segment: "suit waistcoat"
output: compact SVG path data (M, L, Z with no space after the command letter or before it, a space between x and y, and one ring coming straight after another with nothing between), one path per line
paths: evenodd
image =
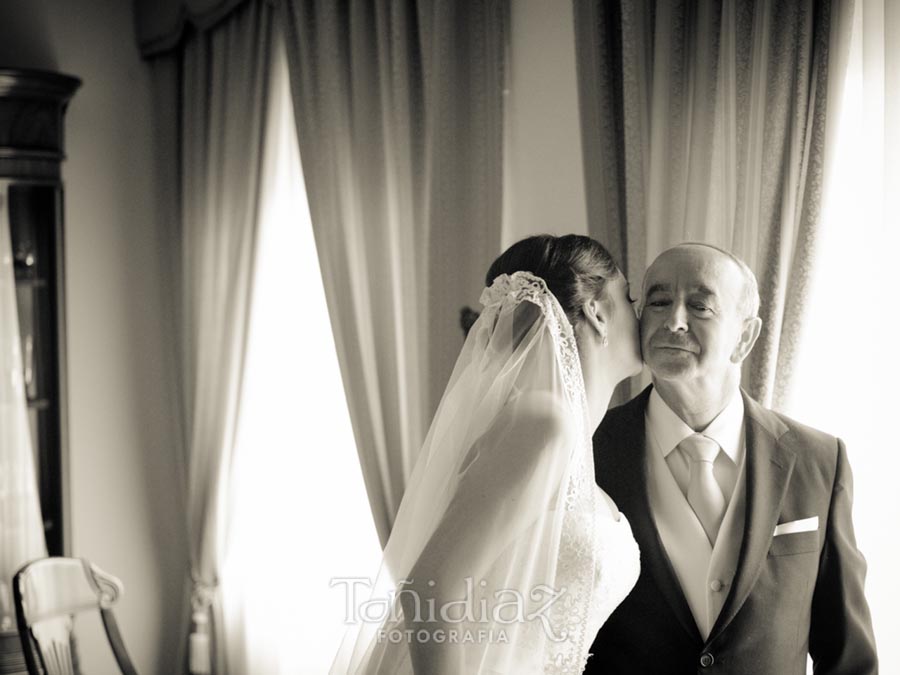
M746 508L745 459L741 464L734 492L730 500L714 546L710 544L702 525L675 480L651 432L645 438L648 462L648 489L652 515L661 540L702 637L706 640L721 611L735 576L739 552L743 536Z

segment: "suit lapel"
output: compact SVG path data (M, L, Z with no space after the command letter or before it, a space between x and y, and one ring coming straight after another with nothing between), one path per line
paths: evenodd
M788 428L775 416L742 392L745 408L747 504L744 535L739 555L734 583L708 639L714 640L737 614L748 596L760 573L768 551L796 458L794 451L778 441Z
M594 442L608 444L606 450L598 453L597 481L614 499L622 512L626 514L641 552L642 573L649 573L661 593L666 599L682 626L695 642L699 643L703 641L679 582L661 540L651 513L648 489L648 463L644 414L652 385L623 407L622 414L615 426Z

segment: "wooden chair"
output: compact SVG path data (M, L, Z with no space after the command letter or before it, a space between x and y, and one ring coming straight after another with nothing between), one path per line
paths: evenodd
M123 585L118 579L104 572L86 560L76 558L50 557L31 562L20 569L14 577L13 592L19 631L29 675L74 675L78 674L77 661L72 648L72 635L75 613L98 609L113 653L123 675L137 675L122 640L111 607L123 593Z

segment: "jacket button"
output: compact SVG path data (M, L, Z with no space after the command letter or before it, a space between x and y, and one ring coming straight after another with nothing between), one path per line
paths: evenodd
M710 587L712 591L717 592L721 591L724 586L721 580L716 579L711 582Z
M706 668L712 666L714 662L714 657L710 653L706 653L700 656L700 663L701 667Z

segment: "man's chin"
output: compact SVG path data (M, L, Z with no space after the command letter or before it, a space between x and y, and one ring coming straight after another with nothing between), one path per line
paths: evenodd
M680 355L660 358L657 354L645 361L654 378L666 380L677 380L688 379L694 371L694 364L691 360ZM686 355L691 355L687 352L682 353Z

